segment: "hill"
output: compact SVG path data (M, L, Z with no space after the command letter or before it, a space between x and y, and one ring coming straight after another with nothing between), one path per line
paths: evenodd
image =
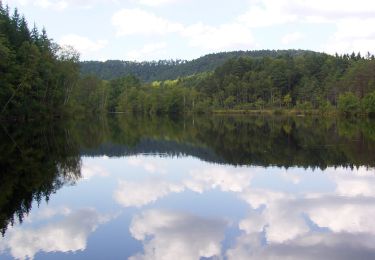
M109 60L104 62L96 61L90 61L80 62L82 75L95 75L104 80L110 80L123 77L130 75L134 75L142 81L147 82L174 79L188 76L203 72L212 71L223 64L230 59L235 59L243 57L259 58L268 57L272 57L273 58L284 55L297 56L308 53L315 53L311 51L301 50L258 50L254 51L241 51L225 52L210 54L204 56L190 61L184 60L165 60L145 62L126 61L116 60Z

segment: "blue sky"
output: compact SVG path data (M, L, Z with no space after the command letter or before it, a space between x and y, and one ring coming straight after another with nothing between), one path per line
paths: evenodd
M40 27L45 26L50 37L60 44L73 46L80 52L82 60L96 60L119 59L127 60L192 59L209 53L236 50L277 49L297 48L334 53L368 52L375 53L375 0L340 1L314 0L234 0L230 1L216 0L60 0L2 0L12 7L18 7L31 23L35 22Z

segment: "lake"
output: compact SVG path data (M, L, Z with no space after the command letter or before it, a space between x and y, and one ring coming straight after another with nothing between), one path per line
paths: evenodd
M180 119L115 115L103 118L86 118L61 122L45 123L39 122L2 124L0 150L0 227L3 235L0 239L0 259L248 259L375 259L375 120L347 120L342 118L249 116L193 116Z

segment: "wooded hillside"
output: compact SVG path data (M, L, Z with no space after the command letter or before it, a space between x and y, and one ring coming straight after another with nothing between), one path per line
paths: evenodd
M214 70L218 67L224 64L227 60L243 57L259 58L268 57L276 57L283 55L299 56L305 53L313 53L312 51L298 50L256 50L252 51L241 51L225 52L210 54L204 56L190 61L184 60L165 60L145 62L111 60L103 62L97 61L90 61L80 62L82 75L95 75L104 80L110 80L130 75L134 75L144 82L149 82L157 80L169 80Z

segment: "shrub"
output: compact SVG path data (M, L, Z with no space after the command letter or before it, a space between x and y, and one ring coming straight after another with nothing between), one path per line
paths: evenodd
M338 108L340 111L341 112L348 115L354 115L358 113L360 109L360 101L357 96L350 92L346 92L346 93L340 95L338 101Z
M299 102L298 100L296 107L298 109L305 110L309 110L313 109L312 103L309 101Z
M364 97L363 102L363 107L365 112L371 115L374 115L375 113L375 91L371 93Z

